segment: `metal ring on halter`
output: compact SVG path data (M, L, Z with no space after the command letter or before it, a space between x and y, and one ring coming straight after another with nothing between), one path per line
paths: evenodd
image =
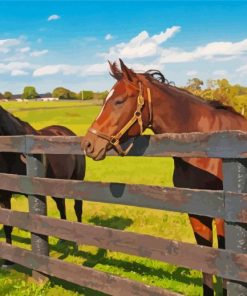
M109 143L112 145L115 145L119 143L119 141L120 140L116 139L113 135L110 139Z

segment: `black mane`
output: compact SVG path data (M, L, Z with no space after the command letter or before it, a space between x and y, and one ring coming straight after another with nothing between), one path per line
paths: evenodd
M144 75L152 79L164 84L170 85L174 85L176 84L172 81L169 81L159 70L151 69L149 70L145 72L144 71Z
M225 105L219 101L217 100L211 100L213 101L208 101L208 104L216 109L219 109L231 111L231 112L236 113L240 115L238 112L236 112L234 108L230 106L226 105Z
M175 88L185 92L196 97L201 100L215 109L225 110L238 115L241 116L243 116L241 114L236 111L233 107L226 105L217 100L205 100L201 97L193 94L187 90L185 89L176 87L174 82L173 81L169 81L159 70L155 70L151 69L143 73L146 77L152 80L154 80L162 84L175 87Z

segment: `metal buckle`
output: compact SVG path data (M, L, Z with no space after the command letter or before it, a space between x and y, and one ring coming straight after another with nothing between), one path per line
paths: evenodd
M115 146L115 144L116 146L119 142L120 141L113 136L109 139L111 140L109 141L111 145Z
M142 105L140 106L144 105L144 97L141 95L139 95L137 101L138 99L138 105Z

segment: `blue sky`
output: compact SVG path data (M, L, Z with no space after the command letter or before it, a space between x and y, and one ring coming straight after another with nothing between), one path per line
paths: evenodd
M38 92L50 91L59 86L64 86L76 91L84 89L102 90L110 89L114 82L108 73L107 59L113 61L120 57L124 60L126 64L137 70L146 70L150 68L159 68L169 80L175 81L176 85L184 85L188 79L195 76L205 80L209 79L228 78L231 82L247 85L247 1L221 1L217 2L187 1L174 2L164 1L151 2L145 1L113 1L109 2L101 1L60 1L56 0L51 3L47 1L16 1L0 1L0 93L8 90L20 93L25 85L35 85Z

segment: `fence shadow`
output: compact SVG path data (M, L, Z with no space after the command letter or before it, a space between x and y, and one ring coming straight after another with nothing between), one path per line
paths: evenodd
M109 295L98 291L87 288L74 284L68 282L54 277L49 278L49 288L55 286L55 285L60 286L65 289L76 293L80 295L91 296L107 296ZM7 277L11 277L12 274L13 276L13 271L14 271L26 274L26 275L31 277L32 273L32 270L17 264L14 264L11 268L5 269L0 268L0 278ZM12 295L11 293L13 288L16 292L16 289L9 285L6 285L4 289L2 287L1 290L2 295ZM0 266L1 264L3 260L0 260Z
M151 267L139 262L131 262L110 257L107 250L99 248L96 254L90 252L77 249L75 242L65 241L62 243L50 244L50 251L54 251L61 254L58 259L62 260L70 256L80 257L85 259L83 265L92 268L99 264L109 266L116 267L126 272L134 272L141 277L152 276L159 278L162 280L174 280L178 282L184 283L201 287L202 283L202 280L200 276L192 278L191 277L189 269L177 267L173 272L160 268ZM88 221L97 225L104 226L122 230L129 226L134 222L130 219L115 216L108 219L104 219L99 216L94 216ZM56 278L50 278L51 285L59 285L66 289L83 293L87 296L103 296L108 294L106 294L82 287L76 285ZM10 268L17 271L31 276L31 270L16 264ZM24 238L16 235L12 235L13 241L26 244L31 244L30 238ZM221 283L220 285L220 280L217 280L216 287L216 295L221 295L217 291L220 291ZM0 274L6 275L10 270L0 270ZM0 230L0 237L5 237L3 230Z
M114 216L110 218L107 218L105 219L101 217L96 215L89 219L89 222L94 224L98 226L101 226L115 229L122 230L123 230L133 224L133 220L129 218L120 217L118 216Z
M97 264L108 266L116 267L127 272L134 272L138 275L144 277L149 276L153 276L159 278L163 280L169 279L188 284L192 284L201 288L202 282L201 276L192 278L191 277L189 269L184 268L180 267L176 268L173 272L165 270L165 269L157 267L158 268L147 266L143 263L133 261L133 262L126 261L122 259L118 259L107 256L108 252L107 250L99 248L96 254L87 251L79 250L76 254L76 256L80 257L85 259L83 266L94 268ZM74 250L68 248L66 256L75 256ZM63 255L58 258L60 259L64 259ZM150 258L146 260L151 260Z

